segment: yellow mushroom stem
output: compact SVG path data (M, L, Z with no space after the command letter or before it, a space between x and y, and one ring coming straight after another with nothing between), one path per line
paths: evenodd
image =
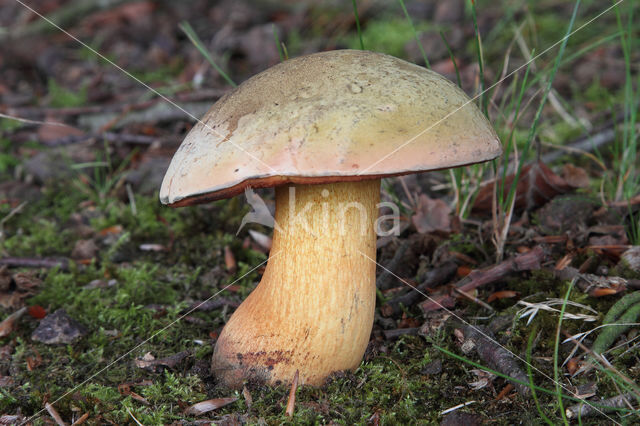
M271 384L290 383L298 369L300 384L321 385L329 375L337 371L355 369L361 361L369 340L375 309L375 275L376 233L374 228L378 215L380 179L363 181L313 185L297 185L281 186L276 189L276 225L270 257L261 282L233 314L218 338L212 361L212 374L229 387L240 387L245 380L256 380Z

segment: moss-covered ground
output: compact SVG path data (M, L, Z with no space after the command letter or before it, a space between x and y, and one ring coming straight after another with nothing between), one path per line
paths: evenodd
M208 374L208 364L212 351L212 337L220 330L229 314L227 307L207 312L195 312L176 321L194 301L202 301L230 283L236 283L219 297L240 301L259 280L258 272L246 272L266 259L264 254L243 247L221 224L232 226L242 211L232 203L221 202L208 206L174 210L162 207L155 197L136 196L137 213L133 214L128 202L113 200L96 204L80 192L66 193L59 187L45 190L41 199L30 203L4 227L3 250L17 256L69 256L78 237L77 222L86 223L99 246L96 257L86 264L72 262L67 272L58 268L33 273L43 281L36 295L26 300L27 305L40 305L50 312L60 308L88 327L88 335L75 344L51 346L32 342L30 335L39 320L26 316L14 333L0 340L0 345L12 346L13 356L0 360L0 368L11 375L14 386L2 387L1 412L13 412L19 408L26 416L40 412L45 402L59 400L55 405L63 418L70 419L88 412L92 421L120 424L133 422L132 416L144 424L165 424L190 418L183 413L186 406L206 399L236 396L238 401L216 411L210 418L279 424L338 422L345 425L378 421L382 424L436 423L442 410L474 400L474 412L505 425L520 421L523 411L536 416L534 403L512 394L497 401L496 396L507 383L500 378L481 390L473 390L469 385L476 380L471 366L449 357L436 347L459 352L451 333L444 329L421 336L406 336L374 345L357 371L335 375L323 388L301 387L298 391L294 418L284 416L289 387L247 386L252 400L250 408L244 394L219 387ZM521 322L499 338L512 352L524 356L531 331L539 329L532 364L548 373L558 317L541 311L528 327ZM534 296L528 300L563 297L568 284L554 279L549 273L539 272L525 278L511 278L508 288ZM140 368L133 363L149 351L156 359L174 355L187 350L188 356L172 368L159 367L155 372ZM224 269L224 246L229 244L237 260L237 271L232 274ZM591 327L580 321L566 321L563 329L574 335ZM468 319L483 314L476 306L470 304L458 313ZM151 243L170 247L168 251L150 252L139 250L140 245ZM547 414L554 416L554 397L540 395ZM594 306L593 299L575 290L569 299ZM628 353L614 362L626 371L636 356ZM506 298L495 306L505 315L517 309ZM112 281L108 287L86 288L94 280ZM552 388L545 378L536 373L533 378L543 387ZM606 376L603 372L598 386L613 386ZM144 398L144 403L121 389L125 388ZM10 207L0 205L0 215L8 213Z

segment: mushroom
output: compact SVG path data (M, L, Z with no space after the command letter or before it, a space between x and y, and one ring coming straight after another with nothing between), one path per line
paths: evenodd
M371 333L375 307L376 231L381 178L466 165L492 159L501 154L501 144L488 121L459 88L437 73L387 55L365 51L341 50L314 54L289 60L259 73L216 102L199 124L195 125L174 156L160 189L161 202L173 206L184 206L238 195L248 187L276 187L276 208L272 250L261 282L233 314L218 337L212 360L212 373L229 387L239 387L247 379L274 384L290 382L299 370L299 384L321 385L335 371L356 369L361 361Z

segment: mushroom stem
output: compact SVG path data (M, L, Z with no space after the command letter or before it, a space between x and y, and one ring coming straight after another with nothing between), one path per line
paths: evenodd
M353 370L359 365L368 343L373 322L375 305L375 267L376 245L375 222L378 216L377 207L379 201L380 179L317 185L290 185L276 188L276 224L270 258L260 284L238 308L227 323L217 341L212 362L212 373L229 387L240 387L243 381L255 379L272 384L290 383L298 369L300 384L321 385L331 373L342 370Z

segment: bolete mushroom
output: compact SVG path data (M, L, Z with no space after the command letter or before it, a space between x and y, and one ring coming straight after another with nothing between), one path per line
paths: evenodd
M212 361L212 373L228 386L239 387L244 380L255 379L273 384L290 382L298 370L300 384L320 385L332 372L355 369L361 361L371 333L375 305L376 235L374 224L377 218L381 178L465 165L493 159L501 153L501 145L488 121L459 88L437 73L387 55L365 51L341 50L308 55L284 62L259 73L216 102L199 124L194 126L174 156L163 182L160 194L161 202L177 207L234 196L251 187L276 187L276 224L270 256L261 282L230 318L217 340Z

